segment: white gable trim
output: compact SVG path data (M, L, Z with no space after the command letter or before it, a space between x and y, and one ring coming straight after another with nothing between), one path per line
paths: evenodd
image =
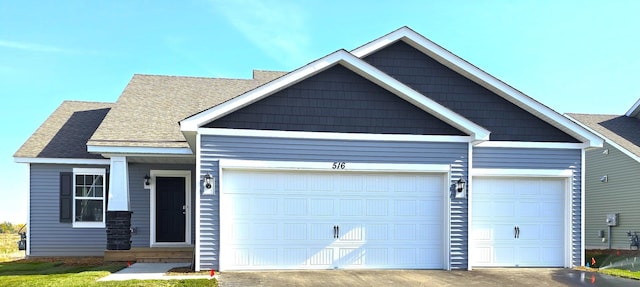
M638 99L628 111L627 111L625 115L629 117L637 117L640 112L640 99Z
M614 141L598 132L585 125L576 119L568 115L566 116L573 120L579 125L597 135L603 139L610 145L617 149L634 160L638 162L640 162L640 157L636 155L627 149L616 143Z
M229 136L260 137L277 138L292 138L307 139L330 140L351 140L374 141L394 141L427 142L472 142L471 136L449 136L427 135L393 134L378 134L356 133L313 132L299 131L283 131L263 130L241 129L209 128L199 128L197 134L206 135Z
M568 134L577 138L586 143L591 147L598 147L602 146L602 140L596 136L555 111L536 101L510 86L431 41L407 27L403 27L399 29L352 51L353 55L361 58L371 54L399 40L403 40L410 45L455 71L486 88L501 96L507 100L553 125Z
M253 103L335 65L340 64L363 77L384 88L441 120L472 136L476 141L489 140L489 131L428 98L344 50L339 50L275 80L253 90L180 122L182 132L196 131L203 125L214 120Z

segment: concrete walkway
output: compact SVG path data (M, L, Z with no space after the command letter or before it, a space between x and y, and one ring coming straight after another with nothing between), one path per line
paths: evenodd
M99 281L112 281L135 280L169 280L192 279L208 279L213 278L207 275L165 275L166 272L174 268L188 266L191 264L187 262L188 263L136 263L117 272L96 280Z

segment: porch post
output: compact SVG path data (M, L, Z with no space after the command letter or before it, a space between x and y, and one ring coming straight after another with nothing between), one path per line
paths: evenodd
M128 165L126 157L111 157L110 168L109 191L106 221L107 245L107 250L129 250L131 247L131 234L130 230L131 224L131 217L130 204L128 182Z

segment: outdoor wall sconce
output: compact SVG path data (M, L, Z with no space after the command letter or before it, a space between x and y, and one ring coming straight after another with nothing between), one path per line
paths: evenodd
M144 180L144 189L148 189L152 188L150 186L150 179L151 179L149 175L145 175Z
M600 180L600 181L604 183L608 182L608 175L605 175L601 177Z
M466 187L466 181L462 178L461 178L456 181L455 186L456 193L455 194L455 198L464 198L466 194L465 195Z
M204 189L203 191L203 195L211 195L215 194L214 191L213 184L214 186L214 180L210 173L209 175L208 173L203 176L203 185Z

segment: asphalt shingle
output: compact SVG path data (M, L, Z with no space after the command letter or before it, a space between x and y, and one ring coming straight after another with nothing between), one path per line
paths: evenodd
M640 156L640 119L633 117L629 117L622 115L583 114L570 113L569 116L610 140L631 152L637 156Z
M114 103L68 101L64 101L15 153L13 157L36 158L67 158L98 159L103 156L88 153L86 143L105 117Z

